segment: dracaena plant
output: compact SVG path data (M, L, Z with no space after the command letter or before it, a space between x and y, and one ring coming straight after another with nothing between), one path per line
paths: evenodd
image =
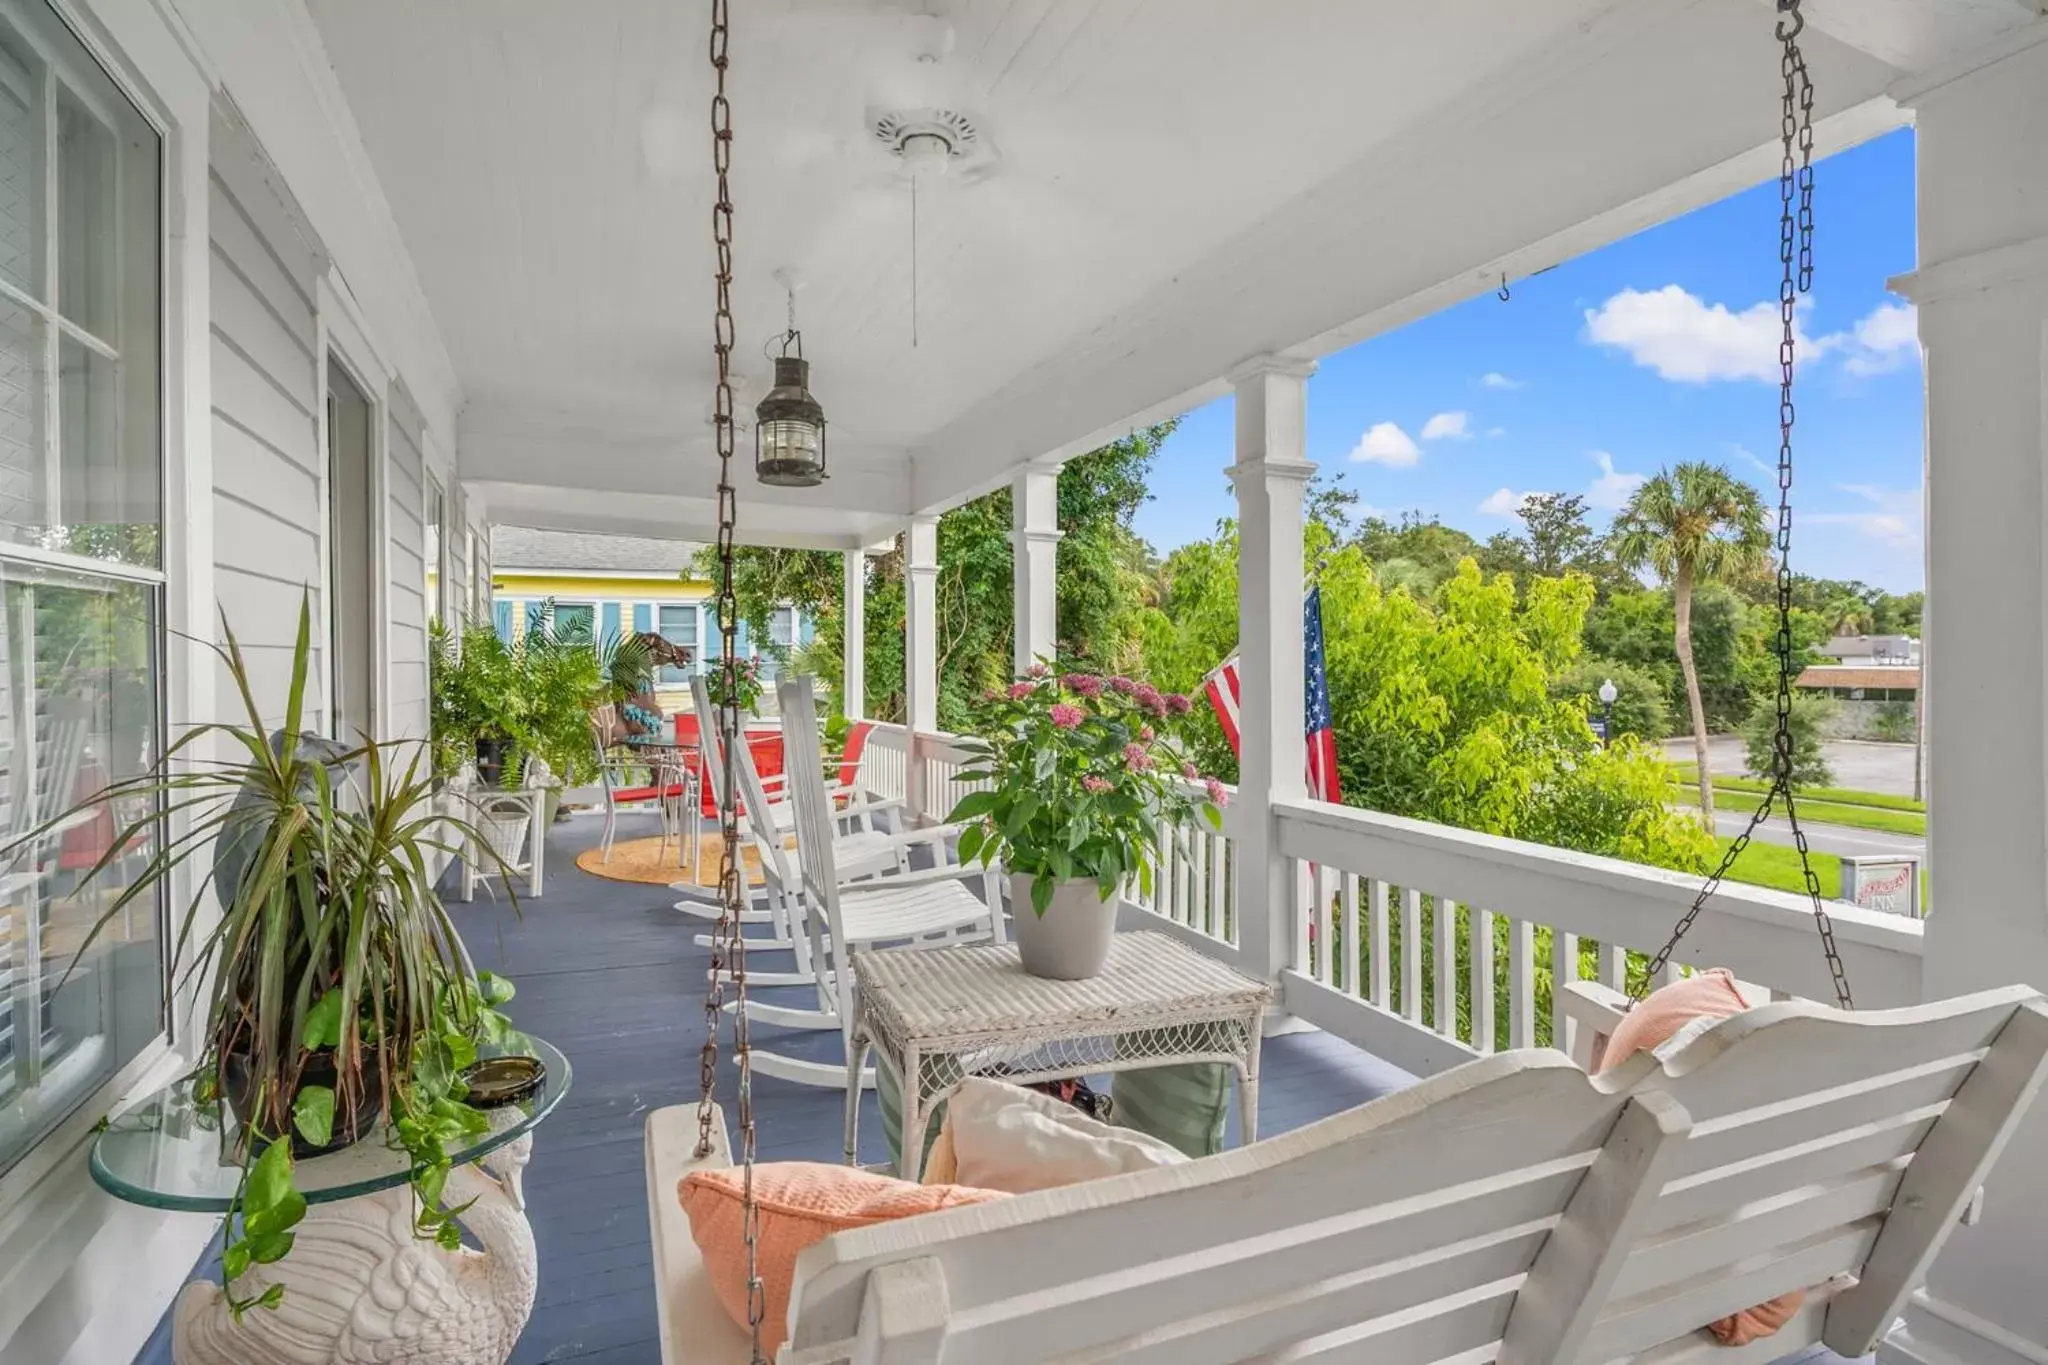
M434 888L429 853L488 857L488 846L465 822L437 811L421 745L361 740L349 745L302 735L310 651L310 606L302 600L282 729L270 733L232 629L216 647L245 712L240 721L189 727L145 773L110 785L17 842L9 855L84 812L131 811L78 890L106 879L118 887L73 958L74 967L104 930L132 907L153 905L184 867L189 898L171 914L180 989L199 983L204 1002L200 1060L189 1081L205 1122L216 1123L242 1172L227 1225L222 1275L233 1310L276 1305L281 1285L259 1297L237 1298L233 1282L252 1264L286 1256L307 1205L293 1180L293 1136L314 1148L375 1128L408 1156L419 1236L459 1246L459 1230L439 1198L453 1149L489 1128L484 1114L466 1104L462 1074L482 1045L512 1040L500 1010L511 984L476 970ZM220 1121L223 1102L239 1122Z
M1001 860L1010 872L1033 875L1032 909L1042 916L1059 881L1092 880L1106 902L1130 879L1149 895L1162 822L1176 836L1198 818L1221 830L1222 784L1185 761L1181 733L1192 708L1189 699L1125 677L1067 670L1040 663L1005 691L985 692L975 712L975 735L960 742L971 758L958 777L987 784L958 801L948 820L968 824L960 838L961 859Z

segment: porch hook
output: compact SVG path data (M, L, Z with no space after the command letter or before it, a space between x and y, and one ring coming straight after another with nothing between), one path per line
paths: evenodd
M1503 272L1501 276L1501 282L1496 294L1500 301L1505 303L1511 301L1511 295L1507 275Z

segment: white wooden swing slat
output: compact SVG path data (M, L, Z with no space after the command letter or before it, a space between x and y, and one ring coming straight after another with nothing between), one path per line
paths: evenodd
M784 1365L1035 1365L1052 1360L1214 1365L1244 1360L1434 1362L1458 1359L1738 1365L1782 1356L1821 1341L1847 1356L1864 1353L1902 1307L2048 1071L2048 1014L2035 991L2019 988L1902 1010L1848 1015L1804 1002L1766 1005L1721 1023L1664 1058L1640 1056L1593 1078L1553 1051L1489 1056L1317 1125L1198 1162L842 1233L800 1257ZM745 1360L745 1341L703 1293L674 1188L695 1133L694 1112L678 1108L649 1118L649 1173L668 1365ZM1801 1287L1809 1301L1781 1332L1749 1348L1706 1346L1703 1323ZM1613 1018L1566 1002L1585 1036Z

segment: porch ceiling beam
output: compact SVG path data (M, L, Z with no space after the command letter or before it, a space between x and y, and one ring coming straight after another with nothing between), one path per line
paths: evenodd
M1274 210L1246 233L1000 389L922 445L913 455L912 504L922 511L947 507L1000 485L1017 466L1035 459L1068 457L1224 391L1222 377L1252 353L1322 355L1498 286L1500 273L1521 277L1748 187L1775 171L1779 74L1770 21L1750 4L1633 0L1474 101L1425 112L1366 156ZM1898 70L1821 32L1807 44L1820 82L1816 146L1833 151L1900 125L1906 117L1885 95Z
M709 543L716 538L717 511L714 499L664 494L623 495L610 491L551 484L531 484L465 479L464 491L486 500L492 523L572 532L641 536ZM871 544L892 530L895 523L873 514L859 515L832 508L772 507L742 498L736 535L740 544L843 551Z

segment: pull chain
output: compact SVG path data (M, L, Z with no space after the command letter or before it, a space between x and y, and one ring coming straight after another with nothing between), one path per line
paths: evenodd
M1794 750L1790 716L1795 668L1791 620L1793 583L1791 554L1795 363L1797 298L1811 290L1813 271L1813 84L1798 41L1805 24L1799 0L1777 0L1782 76L1780 198L1781 311L1777 547L1776 593L1778 670L1770 788L1741 834L1733 842L1630 993L1631 1004L1641 1001L1668 963L1675 949L1781 799L1799 855L1804 884L1840 1008L1853 1009L1853 998L1804 830L1799 824L1793 787Z
M726 91L729 38L728 0L712 0L709 56L716 78L710 116L716 184L712 220L716 265L714 336L716 371L714 430L719 465L717 551L720 575L716 600L722 646L723 697L714 723L723 742L720 823L719 911L705 1005L706 1036L700 1052L699 1159L711 1153L724 982L731 979L737 1008L733 1011L734 1055L738 1073L737 1115L742 1179L743 1240L747 1259L748 1309L752 1365L763 1365L761 1330L766 1295L758 1270L758 1209L752 1182L756 1147L747 1020L745 940L741 931L743 906L734 745L741 740L737 670L737 606L734 579L736 492L731 479L735 442L735 404L730 364L736 333L731 304L733 207L728 183L732 138L730 103Z

